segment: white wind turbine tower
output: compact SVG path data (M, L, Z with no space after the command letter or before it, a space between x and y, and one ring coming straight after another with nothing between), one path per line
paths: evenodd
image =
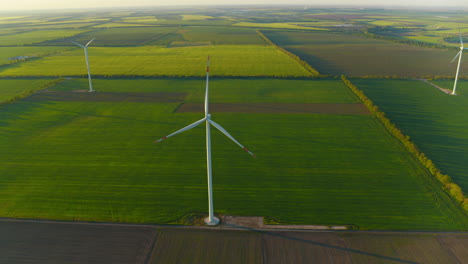
M458 63L456 73L453 90L451 94L454 95L456 95L456 88L458 80L459 71L462 58L463 50L465 49L463 43L460 31L459 30L460 44L461 42L460 50L456 55L452 61L450 62L453 63L456 59L458 56Z
M92 85L90 69L88 55L88 51L87 49L90 43L94 41L95 38L92 38L87 44L83 45L80 44L74 41L70 41L73 43L83 48L85 53L86 64L88 73L89 84L89 88L90 88L89 92L94 92Z
M158 140L154 141L155 144L170 137L193 128L205 122L206 126L206 142L207 164L208 191L209 212L209 216L205 220L206 225L215 225L219 223L219 219L214 216L213 207L212 180L211 150L210 124L212 125L247 152L254 157L256 156L236 140L222 127L211 119L211 115L209 113L208 103L209 71L209 56L208 56L206 72L206 81L205 100L204 104L205 116L204 118L193 123L169 135Z

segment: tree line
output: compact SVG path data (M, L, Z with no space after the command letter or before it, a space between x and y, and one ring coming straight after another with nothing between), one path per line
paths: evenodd
M462 208L466 211L468 211L468 198L463 193L461 188L453 182L450 176L443 174L427 156L417 148L415 144L411 141L409 136L405 135L400 129L385 116L384 112L380 111L378 107L358 88L342 74L341 78L344 84L352 90L354 94L358 97L369 110L384 126L389 132L401 142L404 146L423 166L429 172L442 184L444 190L449 193L451 197L461 204Z

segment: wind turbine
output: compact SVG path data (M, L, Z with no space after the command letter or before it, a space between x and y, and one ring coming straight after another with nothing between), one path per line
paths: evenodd
M90 69L88 56L88 52L87 49L90 43L94 41L95 38L92 38L87 44L83 45L80 44L74 41L70 41L73 43L83 48L85 53L86 64L88 73L89 84L89 88L90 88L89 92L94 92L92 85Z
M460 50L456 55L452 61L450 62L453 63L456 59L458 56L458 63L456 73L453 90L451 94L454 95L456 95L456 89L458 78L460 66L462 58L463 50L465 49L463 43L460 30L459 29L460 44L461 42Z
M204 105L205 117L169 135L158 140L154 141L155 144L170 137L193 128L203 123L207 124L206 125L206 142L207 164L208 191L209 216L204 220L207 225L215 225L219 223L219 219L214 216L213 209L212 179L211 151L211 147L210 124L220 131L239 146L244 150L254 157L256 156L242 145L235 139L222 127L211 119L211 115L209 113L208 95L209 81L209 73L210 59L209 55L207 60L206 75L206 79L205 100Z

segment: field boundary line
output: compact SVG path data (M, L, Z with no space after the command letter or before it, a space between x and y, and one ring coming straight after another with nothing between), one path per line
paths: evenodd
M260 31L262 30L256 30L257 34L264 40L269 44L274 47L281 52L285 54L292 59L298 63L305 69L310 73L313 75L320 75L320 73L309 64L296 55L277 45L273 42Z
M385 115L364 93L364 92L353 84L342 74L341 78L343 82L368 108L371 113L377 118L390 134L396 138L403 146L418 162L428 173L429 175L434 176L430 179L437 179L437 183L441 185L442 189L455 203L461 207L462 212L466 217L468 210L468 197L464 194L459 186L447 175L442 174L440 170L436 166L425 154L419 150L415 144L411 141L409 136L406 135L389 119Z
M200 226L188 225L166 224L154 224L122 223L82 221L51 220L43 219L28 219L6 218L0 218L0 223L10 222L17 223L33 223L52 224L75 225L105 226L126 227L156 228L181 229L198 229L218 231L223 230L242 230L251 229L247 227L229 224L221 224L217 226ZM276 231L280 232L284 231L291 232L318 232L322 233L324 232L345 233L354 232L352 233L387 234L457 234L468 235L468 231L442 231L420 230L334 230L330 229L326 230L304 229L282 229L258 228L259 231Z
M451 90L443 88L431 82L427 79L415 79L421 81L430 85L434 87L447 94L451 94L452 92Z

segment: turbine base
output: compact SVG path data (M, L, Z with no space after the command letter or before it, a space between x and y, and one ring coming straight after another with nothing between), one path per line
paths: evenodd
M218 218L214 216L211 218L211 222L210 219L210 217L205 218L204 221L206 225L214 226L215 225L219 224L220 221L219 218Z

